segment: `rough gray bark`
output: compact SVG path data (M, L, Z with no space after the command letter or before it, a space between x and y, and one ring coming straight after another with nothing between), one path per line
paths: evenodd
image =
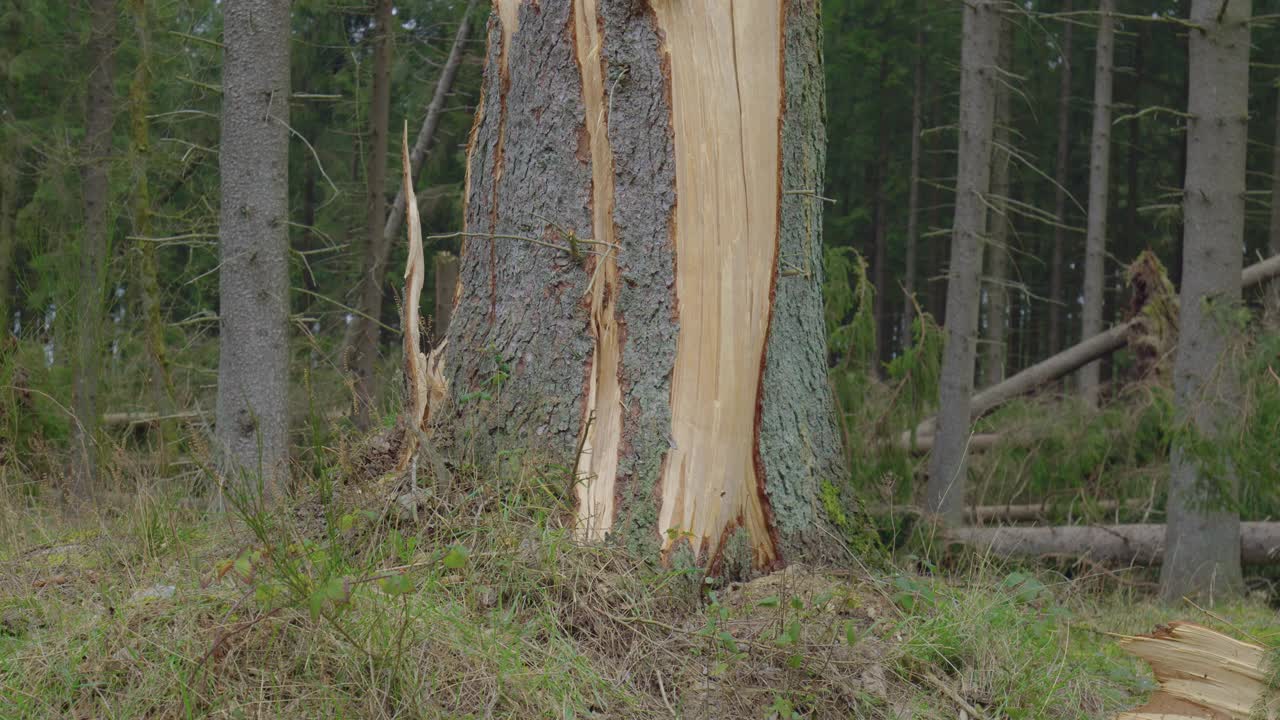
M1105 564L1126 565L1170 565L1165 525L1153 524L1124 524L1103 526L956 528L947 531L948 540L971 546L976 552L1010 558L1015 557L1043 558L1048 557L1082 558ZM1239 530L1234 544L1219 548L1220 554L1233 556L1236 565L1269 565L1280 563L1280 522L1245 522Z
M220 340L216 428L223 482L246 483L269 499L284 491L288 476L288 427L287 394L289 289L288 266L288 152L290 11L288 4L270 0L227 0L224 4L223 108L219 158L221 179L219 296Z
M924 1L918 3L919 15L915 41L915 58L913 75L912 126L911 135L907 221L904 278L904 299L901 332L903 348L909 348L913 342L912 324L916 303L915 299L919 232L919 194L923 123L923 109L925 85L925 64Z
M1105 266L1111 142L1111 106L1112 102L1115 0L1100 0L1095 62L1094 108L1091 145L1086 250L1084 268L1082 322L1082 338L1090 338L1103 330L1104 291L1106 279ZM1100 363L1095 361L1083 366L1079 375L1081 398L1089 407L1097 407L1099 396Z
M1010 177L1011 108L1009 84L1013 75L1013 62L1014 24L1010 18L1000 17L998 64L1005 72L996 81L995 115L993 137L990 203L990 238L985 247L987 270L986 284L987 316L983 349L983 371L984 385L993 385L1004 379L1007 360L1008 276L1011 218L1006 211L1011 188Z
M114 113L114 60L116 36L116 8L113 0L93 0L90 5L89 72L83 168L81 174L85 229L79 252L79 285L76 297L76 336L73 357L73 405L72 458L71 493L76 500L83 500L93 491L97 474L97 400L101 352L105 277L109 238L109 195L108 174Z
M447 252L440 252L435 255L433 263L434 281L434 311L431 325L433 344L437 344L446 337L451 320L453 306L458 283L458 258Z
M490 458L497 449L514 447L578 465L578 530L585 539L609 538L641 551L734 573L772 566L825 545L818 483L841 477L841 456L825 374L826 345L822 328L820 202L824 149L819 27L813 0L790 2L784 17L755 5L736 6L733 18L718 4L592 0L540 4L502 0L489 24L485 80L469 151L465 240L461 260L461 289L448 334L451 390L460 403L462 429ZM743 223L737 250L706 222ZM748 302L718 304L719 292L751 287ZM705 143L723 143L718 162L695 150ZM733 55L733 43L750 44L753 53ZM698 415L724 405L723 416ZM729 31L710 33L708 22Z
M375 390L373 368L378 349L378 326L375 320L382 314L383 280L391 248L402 228L405 214L405 193L401 187L389 209L383 199L384 220L379 228L374 227L374 217L370 213L366 249L362 259L363 264L358 308L361 312L353 318L343 342L346 363L356 372L357 423L366 426ZM411 174L416 177L432 144L447 97L451 90L463 58L470 25L470 17L477 0L470 0L456 32L451 50L437 83L423 121L410 152ZM378 96L379 88L375 87L374 95ZM385 177L385 154L383 160Z
M1190 90L1188 102L1187 161L1183 210L1185 237L1179 323L1179 339L1174 371L1175 400L1178 417L1196 437L1212 443L1238 417L1240 394L1234 368L1230 365L1230 346L1235 342L1229 315L1241 300L1241 272L1244 231L1251 0L1193 0L1191 20L1200 27L1190 33ZM1161 596L1172 603L1189 594L1218 598L1240 592L1243 587L1239 555L1240 523L1234 504L1238 483L1229 461L1196 457L1183 440L1174 442L1169 490L1167 538L1168 559L1161 572Z
M390 73L394 39L391 0L374 0L373 24L370 34L373 39L373 68L369 115L369 149L366 161L366 223L358 312L352 323L353 332L345 361L354 376L354 391L355 425L362 430L368 429L375 399L374 365L378 354L378 328L376 321L381 312L386 255L382 231L387 219L386 181L390 100Z
M946 340L940 380L939 424L930 464L925 506L948 524L960 524L966 481L966 447L970 426L970 399L973 387L983 240L986 234L987 196L989 189L999 30L998 4L992 0L978 0L964 5L956 202L946 304Z
M1069 181L1072 66L1073 24L1069 19L1064 22L1058 105L1058 130L1054 184L1054 216L1056 220L1052 242L1050 262L1050 280L1048 310L1048 355L1055 355L1061 346L1063 334L1061 328L1061 314L1064 303L1063 276L1065 236L1067 225L1067 185ZM1062 0L1062 13L1070 13L1073 8L1072 0Z
M998 384L973 395L970 404L973 417L978 417L1009 400L1031 392L1077 370L1087 363L1101 358L1126 346L1130 335L1139 327L1138 320L1129 320L1081 342L1010 377ZM1245 268L1240 275L1242 288L1247 289L1280 277L1280 254ZM914 433L921 437L932 435L936 426L936 417L930 417L918 424ZM910 443L911 431L906 431L900 437L899 444L905 448Z

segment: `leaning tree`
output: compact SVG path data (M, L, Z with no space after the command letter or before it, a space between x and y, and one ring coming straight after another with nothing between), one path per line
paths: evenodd
M823 483L841 478L842 454L827 379L821 291L821 190L825 148L819 20L815 0L759 0L709 3L678 0L574 0L570 2L498 1L488 27L485 81L468 149L464 247L445 363L465 434L482 452L519 446L575 466L578 534L589 541L610 538L642 550L731 572L777 566L801 554L811 557L826 541Z

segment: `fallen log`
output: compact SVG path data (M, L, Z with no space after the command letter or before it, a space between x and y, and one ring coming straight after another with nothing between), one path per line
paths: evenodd
M935 439L933 434L916 437L913 444L910 440L909 432L900 437L896 443L897 447L902 450L907 450L917 454L923 454L932 450ZM1004 438L1003 434L989 433L985 434L974 434L969 438L968 449L972 451L987 450L994 446Z
M1030 367L972 396L970 403L972 417L977 418L1009 400L1028 393L1046 384L1071 373L1091 362L1102 358L1122 348L1127 344L1129 335L1140 319L1135 318L1113 327ZM1246 267L1242 272L1242 286L1246 289L1280 276L1280 255ZM917 437L933 435L937 417L930 417L918 424L915 431ZM907 446L910 442L910 430L900 435L900 445Z
M986 524L998 522L1026 522L1045 519L1054 511L1065 511L1069 513L1075 510L1083 511L1085 507L1084 503L1077 499L1073 501L1049 502L1024 504L969 506L965 507L965 518L967 523ZM1105 512L1113 512L1119 509L1141 510L1148 502L1141 499L1128 499L1123 501L1111 500L1100 500L1089 504L1089 509ZM868 511L871 515L884 516L891 514L920 516L924 514L924 510L916 506L903 505L899 506L872 506Z
M149 411L138 411L134 412L118 412L104 413L100 419L100 424L105 427L123 425L131 426L155 424L162 421L171 420L190 422L207 416L207 414L199 411L183 411L167 414Z
M947 530L945 536L949 541L964 544L979 552L1007 558L1031 558L1057 556L1071 556L1111 565L1160 565L1163 559L1166 526L1159 524L1121 524L1111 525L1032 527L954 528ZM1280 562L1280 522L1242 522L1241 527L1241 559L1244 565L1260 566Z
M1123 650L1146 661L1152 669L1159 687L1143 707L1118 714L1115 720L1247 720L1251 718L1275 718L1280 710L1280 700L1268 687L1268 650L1258 645L1243 642L1194 623L1172 622L1147 635L1121 637L1120 644Z

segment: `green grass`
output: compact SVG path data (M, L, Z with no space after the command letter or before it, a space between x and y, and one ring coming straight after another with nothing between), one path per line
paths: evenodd
M1140 578L1102 573L1074 579L977 560L947 572L885 571L796 567L751 582L712 588L689 574L650 565L613 548L578 546L562 522L561 480L527 464L507 478L485 484L460 482L453 493L424 500L416 523L396 520L390 504L397 485L337 489L331 505L305 499L289 512L210 517L162 496L128 496L72 520L20 493L0 494L4 546L0 553L0 718L348 718L499 717L522 718L773 717L956 718L965 705L989 718L1103 718L1139 703L1153 685L1145 669L1119 652L1110 633L1142 633L1169 619L1189 619L1272 645L1280 644L1272 610L1257 602L1216 609L1215 615L1154 604ZM174 586L172 598L139 599L139 590Z

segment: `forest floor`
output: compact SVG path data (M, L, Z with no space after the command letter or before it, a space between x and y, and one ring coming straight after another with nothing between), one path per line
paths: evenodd
M520 472L496 489L408 494L376 488L334 491L282 513L244 511L212 516L150 491L116 495L89 514L57 520L30 500L0 491L0 718L658 718L1105 718L1140 703L1155 685L1144 665L1120 652L1114 634L1140 634L1173 619L1191 620L1272 646L1280 644L1275 612L1258 597L1208 612L1159 606L1152 597L1149 573L1078 568L1067 574L970 558L939 573L914 556L821 569L798 566L745 583L713 587L693 574L648 565L618 550L578 545L561 523L554 475Z

